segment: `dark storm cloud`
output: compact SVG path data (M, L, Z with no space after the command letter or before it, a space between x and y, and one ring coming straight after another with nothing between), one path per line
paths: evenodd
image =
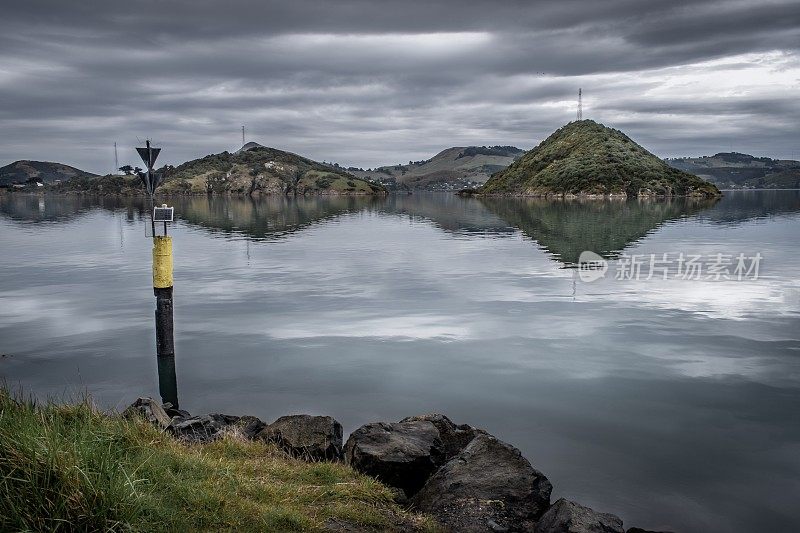
M411 1L175 2L111 2L98 0L69 5L63 2L15 2L3 8L4 31L0 36L0 126L4 132L0 150L0 164L23 158L60 160L97 171L111 170L113 140L126 147L148 135L163 143L165 163L237 147L239 126L247 123L250 139L317 158L365 166L424 158L447 146L469 144L515 144L528 148L574 116L574 94L580 85L586 92L587 115L624 129L661 156L731 148L787 157L797 142L798 105L788 96L799 87L800 6L797 2L683 1L608 0L604 2L562 1Z

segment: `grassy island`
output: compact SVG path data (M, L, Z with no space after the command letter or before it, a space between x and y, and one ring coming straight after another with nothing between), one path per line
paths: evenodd
M489 196L530 196L535 197L556 196L567 197L574 196L599 197L606 196L629 197L686 196L710 198L721 196L717 187L694 175L672 167L639 145L622 132L590 120L573 121L557 130L539 145L526 153L505 169L495 173L484 185L471 193Z

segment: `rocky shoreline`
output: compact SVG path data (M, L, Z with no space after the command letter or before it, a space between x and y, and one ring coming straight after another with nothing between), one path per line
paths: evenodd
M636 528L624 529L622 520L613 514L601 513L564 498L551 503L552 484L544 474L533 467L518 449L483 430L465 424L457 425L444 415L436 414L409 417L397 422L377 422L366 424L355 430L344 443L342 425L330 416L295 415L283 416L269 425L256 417L213 414L196 416L143 396L124 411L123 416L141 416L182 442L202 444L230 435L272 443L293 457L308 461L342 461L357 471L375 478L396 491L396 501L411 510L432 516L445 530L457 532L610 533L658 533ZM330 523L330 530L346 532L365 531L356 524ZM413 525L398 524L397 530L414 531Z
M456 192L456 195L463 197L490 198L537 199L554 200L616 200L625 201L629 199L654 200L688 199L699 200L711 199L723 197L723 193L712 195L699 191L694 191L684 194L666 194L649 191L640 191L634 195L625 192L609 193L591 193L587 192L571 193L552 191L534 191L501 193L503 192L487 193L483 192L479 189L463 189Z

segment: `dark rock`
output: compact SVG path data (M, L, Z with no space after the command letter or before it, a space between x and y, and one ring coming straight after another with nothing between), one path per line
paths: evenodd
M140 397L122 413L126 417L138 416L172 433L175 437L188 442L209 442L220 437L225 433L237 434L245 438L252 439L267 425L256 417L248 416L240 417L231 415L215 414L196 416L191 416L188 411L174 408L170 403L161 404L152 398L146 397Z
M247 415L241 417L228 428L246 439L251 440L255 440L260 432L268 426L264 422L256 417Z
M627 530L627 533L674 533L670 531L659 531L647 530L640 528L636 527L632 527Z
M219 438L224 435L228 427L237 422L240 418L232 415L212 414L207 415L194 416L187 418L175 418L167 428L175 437L187 442L196 443L203 443L210 442Z
M486 532L497 531L533 531L536 520L548 508L552 486L546 476L532 467L519 450L487 434L478 435L457 455L440 468L427 482L412 501L417 510L433 515L441 524L455 531Z
M342 449L343 431L341 424L330 416L291 415L281 417L258 432L257 437L266 441L275 443L288 453L296 457L308 460L341 460Z
M477 434L487 434L484 431L465 424L459 425L454 424L447 416L434 413L404 418L401 422L405 422L425 420L430 422L437 428L444 447L446 460L448 460L462 451Z
M568 500L561 498L553 504L550 508L540 519L535 529L535 533L624 533L622 520L613 514L599 513L589 508Z
M173 407L170 402L167 402L163 404L162 403L162 407L167 414L172 418L177 417L184 418L188 418L192 415L188 411L181 409Z
M140 397L123 412L123 416L127 418L138 416L162 428L167 428L173 420L161 406L160 403L149 397Z
M410 505L410 501L408 497L404 491L396 487L388 487L388 488L392 494L392 500L397 504L405 508Z
M364 425L351 434L345 446L344 453L346 462L356 470L376 478L390 486L400 488L409 496L415 494L424 484L427 479L444 461L444 447L434 424L425 420L417 420L395 423L372 423Z

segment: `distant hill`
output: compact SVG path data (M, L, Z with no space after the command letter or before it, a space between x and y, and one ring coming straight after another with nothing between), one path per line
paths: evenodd
M573 121L557 130L535 148L527 152L507 168L496 173L476 192L483 195L540 196L595 196L614 195L631 197L644 196L685 196L712 197L720 194L716 187L696 176L672 167L636 143L621 131L607 127L591 120Z
M381 186L356 177L342 169L308 159L292 153L262 146L256 143L249 143L235 153L224 152L188 162L168 171L168 176L163 186L163 192L187 193L220 192L256 195L261 194L322 194L339 195L362 194L369 195L386 193L385 189Z
M674 167L695 174L725 188L800 188L800 162L792 160L779 160L763 157L756 157L746 154L731 152L727 153L718 153L712 156L677 158L666 159L666 163Z
M491 174L506 167L525 152L521 149L511 146L470 146L447 148L430 159L404 164L382 166L373 170L347 169L358 177L379 181L391 189L398 190L420 189L425 190L457 190L465 187L476 186L485 182Z
M340 168L314 161L292 153L262 146L256 143L249 143L235 153L225 152L210 155L184 163L176 167L163 167L157 171L166 173L165 181L157 190L164 194L238 194L254 196L274 194L287 195L364 195L387 194L383 186L356 177ZM140 194L142 190L138 177L111 175L92 179L77 179L61 186L61 190L108 194Z
M52 162L24 160L20 160L0 168L0 186L8 186L14 184L23 184L31 180L37 181L47 184L57 181L66 181L76 177L92 177L97 175L64 164Z

